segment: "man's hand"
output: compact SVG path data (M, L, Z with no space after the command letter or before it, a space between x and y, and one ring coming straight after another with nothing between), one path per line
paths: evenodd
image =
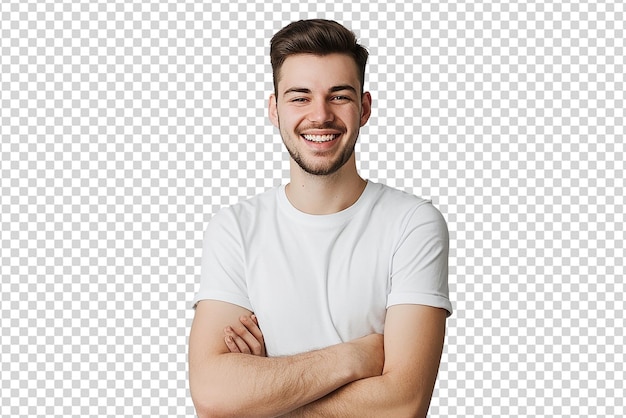
M250 354L263 357L266 357L266 350L263 335L258 324L258 320L254 314L249 316L245 315L240 317L240 326L232 327L227 327L224 329L226 345L231 353L237 353Z
M224 329L226 345L231 353L237 353L250 354L265 357L266 353L263 335L259 326L257 317L253 314L249 316L245 315L239 318L241 326L234 327L227 327ZM349 342L355 347L355 355L353 360L359 363L362 367L366 367L369 371L368 375L373 376L377 376L381 375L384 364L384 338L382 334L372 334Z
M380 370L377 364L383 360L366 359L364 363L363 358L374 343L375 336L361 342L335 344L322 349L287 356L267 357L262 343L263 335L252 317L252 324L241 316L251 317L251 311L237 305L213 300L202 300L197 305L189 339L189 376L192 399L199 417L224 416L276 417L310 404L353 382L364 380L374 376L380 377ZM227 339L233 350L237 347L238 353L249 351L251 355L232 354L226 343ZM229 325L233 328L224 330Z
M224 329L226 345L231 353L237 353L250 354L265 357L266 355L263 335L260 329L256 316L253 314L250 316L242 316L239 318L241 325L236 327L227 327ZM372 334L352 341L349 343L355 347L355 355L353 360L369 370L368 375L375 376L381 375L384 364L384 338L382 334Z
M367 367L370 376L379 376L382 374L385 360L384 343L384 336L381 334L371 334L348 342L356 348L356 354L352 360L357 362L363 366Z

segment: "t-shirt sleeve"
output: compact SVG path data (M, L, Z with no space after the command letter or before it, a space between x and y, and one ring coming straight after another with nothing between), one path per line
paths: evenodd
M233 210L229 208L219 211L209 223L204 235L202 253L200 287L193 300L192 306L195 307L199 301L208 299L228 302L245 308L252 311L252 307L248 295L245 276L243 247L240 228Z
M448 317L452 314L452 305L449 298L448 277L448 267L449 237L446 223L440 212L429 202L425 202L417 207L407 218L404 222L401 234L393 255L391 271L391 290L388 296L387 308L394 305L405 304L416 304L432 306L448 310Z

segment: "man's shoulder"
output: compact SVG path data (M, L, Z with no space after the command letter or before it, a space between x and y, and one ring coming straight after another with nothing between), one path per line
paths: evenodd
M245 223L253 221L263 212L270 211L275 207L277 194L281 186L277 186L264 191L252 197L246 198L234 204L220 208L212 217L211 222L222 222L226 220L234 221L237 223Z
M261 209L265 209L276 205L276 199L279 191L282 186L277 186L266 190L252 197L243 200L231 206L234 211L244 213Z
M431 199L427 199L407 191L381 184L376 184L376 195L374 203L374 210L381 214L385 214L377 217L385 219L389 222L397 222L402 225L402 229L411 224L420 224L432 222L445 226L446 222L441 212L433 203Z
M384 210L388 210L392 212L403 212L416 210L414 209L425 204L432 204L431 200L423 198L415 194L381 183L374 183L376 192L375 195L375 204L383 206Z

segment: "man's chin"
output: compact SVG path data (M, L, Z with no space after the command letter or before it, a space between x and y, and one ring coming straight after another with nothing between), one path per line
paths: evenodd
M346 164L349 159L350 158L329 164L319 164L317 165L306 162L296 160L296 162L301 169L308 174L322 177L326 177L334 175L341 170L342 167Z

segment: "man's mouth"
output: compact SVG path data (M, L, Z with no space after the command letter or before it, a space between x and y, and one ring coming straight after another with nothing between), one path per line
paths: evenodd
M335 139L339 136L338 134L316 135L315 135L306 134L301 136L306 140L311 142L320 143L329 142Z

